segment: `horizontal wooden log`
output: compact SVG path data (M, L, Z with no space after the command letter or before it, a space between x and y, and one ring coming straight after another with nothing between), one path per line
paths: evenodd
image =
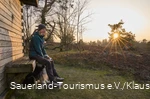
M12 7L15 12L19 13L20 16L21 13L21 9L22 7L20 1L18 3L18 0L10 0L11 7Z
M23 46L22 43L23 42L17 42L5 41L0 41L0 47L12 47L13 46L14 47Z
M7 30L3 28L0 28L0 34L4 34L3 35L12 37L16 38L21 39L23 35L22 33L18 34L15 33Z
M22 43L22 37L21 36L17 36L16 34L16 36L12 36L0 34L0 40L9 41L19 41L20 42L21 41Z
M21 9L18 11L16 11L16 10L12 8L11 4L9 4L6 2L4 1L6 0L0 0L1 6L1 8L8 12L12 12L10 13L12 14L19 19L20 17L21 19Z
M15 20L11 18L12 19L7 19L5 15L4 17L0 12L0 20L5 23L11 26L17 30L19 31L23 29L24 28L20 25L22 24L17 23L19 24L17 25L16 23L18 22L13 21Z
M12 3L16 10L20 10L22 7L21 2L18 0L10 0L11 4Z
M5 30L6 31L2 31L1 32L2 28L0 28L0 34L7 36L8 36L20 39L21 38L23 37L23 34L17 34L13 32Z
M21 47L0 47L0 54L10 52L18 51L19 50L23 50L23 46L19 46Z
M20 17L20 19L18 19L14 16L13 20L12 17L12 13L11 15L7 14L9 13L4 10L0 8L0 12L2 12L0 14L4 16L5 16L5 18L11 21L14 21L12 22L18 26L19 27L23 27L18 25L20 25L22 21Z
M0 34L0 40L3 41L7 41L20 42L22 43L23 42L22 37L18 38L20 37L17 38L13 37Z
M0 28L0 34L7 34L8 36L8 30L4 29L5 28Z
M22 28L21 24L22 20L20 16L20 20L16 18L13 14L9 15L8 12L5 12L7 11L0 8L1 14L0 12L1 16L1 20L5 21L4 20L4 17L6 21L6 19L14 24L18 27ZM10 25L12 24L7 24ZM2 18L2 16L3 16L3 17Z
M12 23L8 23L10 22L8 20L4 18L4 20L1 20L0 18L1 25L2 23L1 28L2 27L8 30L21 35L22 33L22 28L18 28L18 26L16 26ZM7 27L2 26L3 25L5 25ZM1 15L0 17L2 18ZM7 21L6 22L6 20L7 20Z
M6 66L6 73L23 73L30 72L34 71L36 64L35 60L29 60L28 58L24 57L11 63Z
M15 33L20 34L22 33L22 30L19 31L14 28L11 26L7 24L0 20L0 27L5 28L7 30L11 31Z
M15 55L11 57L1 60L0 61L0 67L5 65L10 62L20 58L24 56L23 52L22 54Z
M14 24L21 28L20 23L21 25L22 20L20 16L19 19L14 16L13 13L9 12L2 8L2 6L0 8L1 14L0 12L1 16L3 16L1 19L3 19L3 17L5 18ZM3 4L0 4L1 5Z
M8 31L8 36L19 38L22 38L23 37L23 33L19 34L17 34L11 31ZM7 34L6 33L6 35L7 35Z
M4 53L0 54L0 60L2 60L16 55L24 53L23 52L23 50L16 50L16 51Z

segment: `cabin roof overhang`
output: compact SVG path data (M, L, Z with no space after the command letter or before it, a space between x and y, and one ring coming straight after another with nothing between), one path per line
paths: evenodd
M39 0L19 0L24 4L34 6L36 6L37 8Z

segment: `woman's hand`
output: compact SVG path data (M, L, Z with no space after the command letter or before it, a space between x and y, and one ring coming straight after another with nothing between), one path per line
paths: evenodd
M51 61L53 61L52 58L47 55L45 55L44 58L49 59Z
M47 55L45 55L44 58L49 59L51 58Z

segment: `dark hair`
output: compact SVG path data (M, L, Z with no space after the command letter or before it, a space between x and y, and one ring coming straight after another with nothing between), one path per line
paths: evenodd
M42 29L46 29L46 26L44 24L40 24L38 27L38 31L40 31Z

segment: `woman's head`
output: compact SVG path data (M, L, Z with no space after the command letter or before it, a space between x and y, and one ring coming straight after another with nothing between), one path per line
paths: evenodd
M38 27L38 31L41 36L45 36L46 34L46 26L44 24L40 24Z

